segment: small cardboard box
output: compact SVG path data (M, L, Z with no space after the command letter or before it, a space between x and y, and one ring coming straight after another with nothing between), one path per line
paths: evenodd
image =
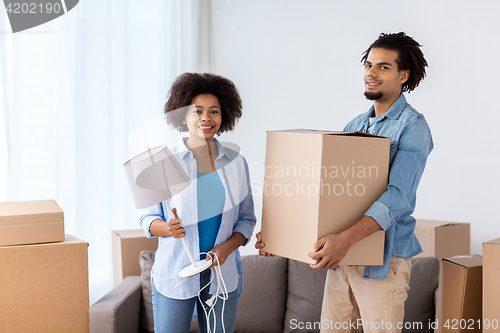
M500 285L499 281L500 273L500 237L489 242L483 243L483 289L482 293L483 297L483 332L500 332Z
M390 139L361 132L337 132L306 130L287 130L283 131L268 131L267 138L266 159L263 194L262 236L266 252L307 263L314 262L308 256L317 240L327 235L339 233L356 223L372 205L387 189L389 160ZM351 247L340 265L382 265L385 237L384 231L379 230Z
M443 297L442 320L440 324L443 332L453 331L454 332L460 332L470 329L478 331L481 320L482 290L482 270L483 258L479 255L472 255L470 256L458 256L443 259Z
M435 257L441 260L446 257L450 257L458 255L470 255L470 223L461 223L429 220L417 219L415 231L415 234L422 248L423 252L414 257Z
M158 246L158 237L147 238L143 230L141 229L136 229L132 230L128 230L112 231L113 266L114 285L116 285L126 277L132 275L141 276L141 269L139 263L139 256L141 251L156 251Z
M43 243L56 242L60 242L64 240L64 219L62 210L54 200L43 200L39 201L15 202L0 202L0 246L17 245Z
M8 246L0 247L0 320L2 332L14 332L89 333L89 299L88 276L88 243L71 236L67 235L67 239L62 242L54 243Z

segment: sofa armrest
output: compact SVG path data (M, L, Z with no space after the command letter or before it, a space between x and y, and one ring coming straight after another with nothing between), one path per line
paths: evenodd
M141 281L139 276L128 276L113 289L89 308L90 324L90 333L138 333L140 325L140 310L142 294Z

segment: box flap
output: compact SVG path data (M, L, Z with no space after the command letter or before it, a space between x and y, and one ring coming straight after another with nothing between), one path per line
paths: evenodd
M118 230L112 231L112 233L123 239L125 238L129 238L146 237L144 230L140 229L131 229L127 230Z
M463 309L463 301L465 297L466 269L460 265L456 265L450 262L443 261L442 270L443 274L442 291L442 320L457 318L460 320Z
M443 261L447 261L458 265L464 267L473 267L482 266L483 264L483 257L480 255L476 254L474 255L460 255L449 258L444 258Z
M388 138L386 137L372 134L364 132L358 131L332 131L324 130L302 129L289 129L287 130L280 130L266 131L269 132L281 132L305 134L309 134L332 135L355 136L367 137L384 138Z
M432 220L420 219L416 219L417 221L417 225L420 227L425 227L434 228L446 226L467 224L469 223L459 222L440 221Z
M55 200L41 200L37 201L10 202L0 202L0 216L10 216L25 215L42 214L49 213L62 212L61 208L58 205Z
M494 239L490 241L484 243L482 244L487 244L500 245L500 238L496 238L498 239Z
M0 225L13 225L50 222L63 221L63 212L55 200L41 200L39 201L9 202L0 202Z
M481 265L476 267L470 267L466 269L466 281L464 297L463 303L462 318L467 320L472 319L476 322L481 319L482 307L482 269Z

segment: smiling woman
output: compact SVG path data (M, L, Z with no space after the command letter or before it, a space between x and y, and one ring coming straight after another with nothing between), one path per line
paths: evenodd
M163 202L141 211L140 224L148 237L160 237L152 273L154 332L188 332L193 310L197 309L200 332L206 332L208 327L212 328L205 304L211 304L216 322L217 332L227 331L232 332L234 327L238 300L242 290L242 266L238 248L250 240L256 221L246 160L237 152L221 145L214 136L232 129L242 114L242 102L236 87L229 79L213 74L185 73L178 77L172 86L165 110L167 123L181 132L188 132L188 137L171 150L192 181L185 190L173 196L168 202L174 207L174 216L168 215ZM210 283L211 270L186 278L179 277L179 271L189 263L184 252L177 250L181 245L177 238L185 238L194 253L209 254L215 258L211 266L216 266L223 278ZM221 285L225 291L220 293ZM219 302L212 302L219 297Z

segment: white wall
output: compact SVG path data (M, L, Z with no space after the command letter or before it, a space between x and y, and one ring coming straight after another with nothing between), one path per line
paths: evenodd
M427 77L416 90L407 96L408 102L425 115L433 134L435 149L431 154L418 191L417 204L414 217L471 223L472 253L482 253L482 242L500 237L500 220L495 212L500 203L499 106L497 99L500 79L500 21L497 16L500 11L500 1L333 1L237 0L212 2L213 45L212 71L232 79L239 88L244 102L244 115L234 133L224 135L220 138L238 143L251 166L259 231L262 198L260 194L265 152L266 130L302 128L341 130L350 119L368 109L372 104L363 97L361 54L380 33L404 31L420 43L429 65ZM253 242L241 252L245 254L256 253Z

